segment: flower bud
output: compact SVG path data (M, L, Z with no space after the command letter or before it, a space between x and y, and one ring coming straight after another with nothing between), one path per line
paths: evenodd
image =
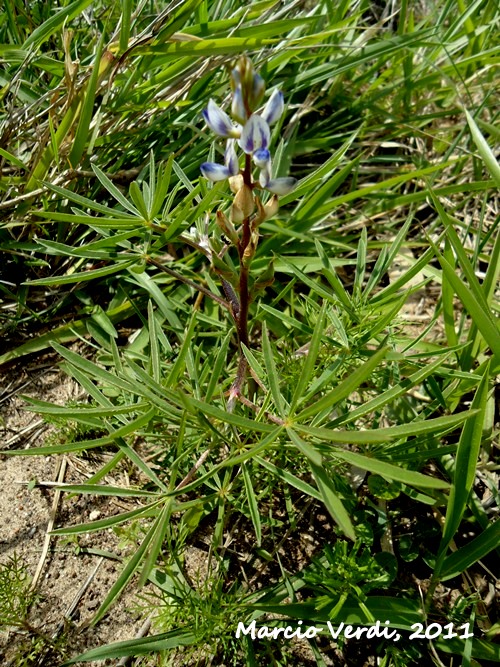
M258 226L268 219L275 216L279 209L279 201L277 195L273 195L273 196L264 206L258 196L255 197L257 211L256 215L252 218L251 224L252 230L257 229Z
M239 237L235 229L233 224L229 221L223 212L219 210L216 214L216 222L219 227L222 231L231 241L234 245L238 245L239 241Z
M222 165L215 163L208 162L200 164L200 169L204 177L214 182L215 182L227 179L230 175L229 169Z
M252 260L255 254L257 248L259 236L258 231L253 231L251 235L250 240L247 246L244 251L242 258L242 264L245 268L249 268Z
M233 222L241 222L252 214L255 209L255 202L251 188L247 185L243 185L235 196L233 204L231 208L231 218Z
M248 102L249 106L252 111L256 109L260 103L264 95L265 91L265 83L262 77L258 74L254 73L252 81L251 90L249 91L249 95Z
M264 207L266 214L266 219L274 217L278 213L279 207L279 201L278 197L275 193L272 198L264 205Z
M279 119L282 114L284 110L284 101L282 92L279 90L275 90L269 99L264 108L261 114L262 118L270 125L274 123Z
M244 182L243 176L242 174L238 174L234 176L229 178L229 185L232 193L236 195L243 186Z
M247 122L248 116L243 99L242 85L238 85L235 89L233 94L231 110L232 117L237 121L243 125Z

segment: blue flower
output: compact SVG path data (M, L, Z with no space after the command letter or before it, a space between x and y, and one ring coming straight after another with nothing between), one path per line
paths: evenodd
M276 89L271 96L265 106L260 116L270 125L274 124L281 116L284 110L284 100L282 92L280 90Z
M203 116L209 128L217 135L227 138L224 160L224 165L210 162L203 163L200 168L203 176L214 182L237 176L240 172L238 157L235 148L235 140L246 155L251 155L253 163L260 171L258 183L260 187L278 195L288 194L296 184L296 179L290 177L271 179L271 155L269 148L271 135L270 126L280 118L284 110L284 101L282 91L275 89L260 113L251 113L262 98L265 88L264 80L256 73L244 68L245 74L244 78L237 67L231 74L233 94L231 113L237 124L211 99L203 112Z
M238 143L242 149L247 154L251 154L260 149L267 149L270 142L270 129L268 123L260 116L256 114L253 114L244 126L239 139Z
M240 136L241 130L240 126L235 126L228 115L212 100L209 100L207 107L202 113L207 124L214 133L219 136L236 138Z
M239 172L239 161L234 146L234 139L228 139L225 152L225 164L221 165L216 163L206 162L201 164L200 169L203 175L208 179L214 182L224 180L232 176L236 176Z

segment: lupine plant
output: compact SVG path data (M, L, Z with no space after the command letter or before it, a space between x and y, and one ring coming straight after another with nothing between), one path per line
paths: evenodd
M217 136L226 138L224 165L205 161L201 166L201 173L212 182L229 179L231 191L234 195L228 218L222 210L217 211L217 223L229 243L237 249L239 264L239 276L235 276L224 264L222 258L228 248L227 244L218 252L212 247L210 254L221 280L237 329L240 353L237 377L231 388L230 402L240 394L247 372L248 365L242 346L249 346L248 318L252 287L249 280L251 264L258 245L260 224L277 213L279 204L278 195L288 194L295 187L296 179L292 177L272 178L272 159L270 150L271 134L270 127L282 116L284 109L283 93L275 88L262 110L257 111L265 96L265 83L262 77L256 72L250 59L243 55L231 73L232 102L231 107L231 118L211 99L203 112L203 116L208 126ZM270 271L254 280L253 289L257 290L272 281L272 264ZM270 191L274 196L264 205L260 197L254 193L256 189ZM236 146L243 152L243 168L239 168L241 158L237 154ZM255 168L258 172L258 179L254 180Z

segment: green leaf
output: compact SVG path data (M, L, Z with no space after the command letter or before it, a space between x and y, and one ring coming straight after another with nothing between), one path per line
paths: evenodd
M307 388L311 376L313 372L317 357L319 353L324 327L325 314L327 306L324 302L322 308L318 316L314 331L309 344L309 349L293 394L290 407L290 415L292 415L298 402Z
M376 458L354 452L342 451L335 451L335 457L347 462L362 469L392 480L420 488L431 488L435 489L448 488L449 484L445 481L394 465L385 460L376 459Z
M92 163L92 169L103 186L116 200L119 203L135 217L137 222L137 218L141 218L142 214L122 193L98 166Z
M474 481L478 457L483 436L483 430L487 412L487 402L489 390L489 364L487 364L484 371L483 377L474 397L471 407L471 413L466 422L459 441L456 457L454 477L447 509L441 544L439 550L439 555L435 570L435 576L439 578L441 564L446 550L458 529L464 513Z
M246 495L248 503L250 514L255 531L256 539L256 545L260 547L262 540L262 531L259 511L256 497L252 482L252 480L247 463L242 463L241 466L243 477Z
M329 409L336 405L346 398L371 376L371 375L388 353L388 348L381 348L374 353L363 365L352 372L333 390L310 406L301 411L295 418L297 421L307 419L314 415Z
M159 653L165 651L182 646L188 646L195 643L197 639L196 635L189 629L178 628L169 632L144 638L128 640L102 646L84 653L70 660L63 663L60 667L65 667L76 663L102 660L115 659L126 657Z
M309 459L309 461L319 467L322 465L322 456L315 448L305 441L296 433L290 428L286 428L287 432L293 444L298 448L301 453Z
M460 278L456 273L454 269L439 252L435 247L435 253L442 267L443 272L470 315L475 324L490 347L495 357L500 358L500 333L497 324L491 314L489 308L484 308L483 303L484 297L478 301L477 296Z
M84 534L88 532L93 532L106 529L119 524L142 517L149 516L162 501L162 498L156 502L150 504L133 510L109 517L87 523L64 527L56 529L50 532L51 535L71 535Z
M139 567L151 542L156 535L162 516L160 515L155 521L146 534L142 539L140 544L123 569L118 578L109 591L92 621L92 624L95 625L102 618L109 608L120 596L122 592L132 577Z
M500 542L500 521L497 520L486 527L484 531L470 542L445 558L440 571L440 579L444 581L455 577L466 571L470 567L499 546Z
M326 508L344 533L348 537L354 541L356 538L356 534L348 513L337 494L335 487L327 471L320 465L319 466L310 461L311 469Z
M281 467L275 465L259 456L255 456L254 459L260 465L290 485L309 496L318 499L316 500L321 500L322 498L321 494L313 487L309 484Z
M156 522L156 530L151 542L151 546L144 562L139 580L137 585L140 589L146 582L155 565L161 550L170 521L172 512L172 498L167 498Z
M269 338L269 334L266 323L264 321L262 331L262 344L263 354L267 375L272 397L279 415L284 419L285 417L285 402L280 390L278 377L273 352Z
M125 213L122 211L108 207L76 193L70 190L45 181L43 185L64 198L74 202L84 207L110 216L116 218L129 220L137 225L138 223L138 217L137 213L133 215ZM96 174L97 175L101 173L105 180L109 180L95 165L93 169L97 169ZM94 218L94 224L98 225L99 219ZM51 212L45 213L48 217L53 215Z
M486 166L497 186L500 188L500 166L497 161L494 154L490 148L484 137L471 114L465 109L465 113L472 137L481 156Z
M56 276L28 281L22 284L33 285L57 285L70 284L78 282L84 282L92 280L117 273L120 271L129 267L136 263L137 259L128 259L130 260L118 261L108 266L97 269L93 269L78 273L78 272L63 276Z
M68 159L73 168L76 168L85 150L89 137L89 131L94 109L96 91L100 75L101 61L105 40L105 33L103 30L96 49L91 76L82 93L83 99L77 127Z
M36 48L58 31L65 22L70 21L79 14L81 13L91 4L92 0L77 0L62 9L60 9L51 17L35 29L25 41L22 46L23 49L29 49L31 46Z
M306 426L299 423L294 423L294 428L299 431L328 442L359 444L368 444L383 443L396 439L429 433L439 434L452 430L475 414L475 409L467 412L420 421L415 421L391 427L361 431L333 430Z

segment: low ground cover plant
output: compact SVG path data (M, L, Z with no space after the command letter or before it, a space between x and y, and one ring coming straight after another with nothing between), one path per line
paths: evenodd
M78 405L60 406L26 396L28 408L67 425L63 442L1 452L8 456L80 456L98 452L102 464L85 483L58 485L65 492L130 500L130 509L83 524L57 526L53 542L111 528L126 541L118 575L91 622L98 624L127 587L134 586L153 625L149 635L61 658L68 664L131 657L139 664L289 665L487 665L498 661L498 474L494 385L500 363L497 286L499 268L497 128L494 67L498 59L498 7L495 2L374 4L369 2L217 3L199 0L167 4L48 3L29 11L13 0L1 14L2 139L0 321L4 337L1 364L52 349L87 397ZM190 549L202 546L204 557L195 570L188 564ZM117 483L124 468L132 482Z

